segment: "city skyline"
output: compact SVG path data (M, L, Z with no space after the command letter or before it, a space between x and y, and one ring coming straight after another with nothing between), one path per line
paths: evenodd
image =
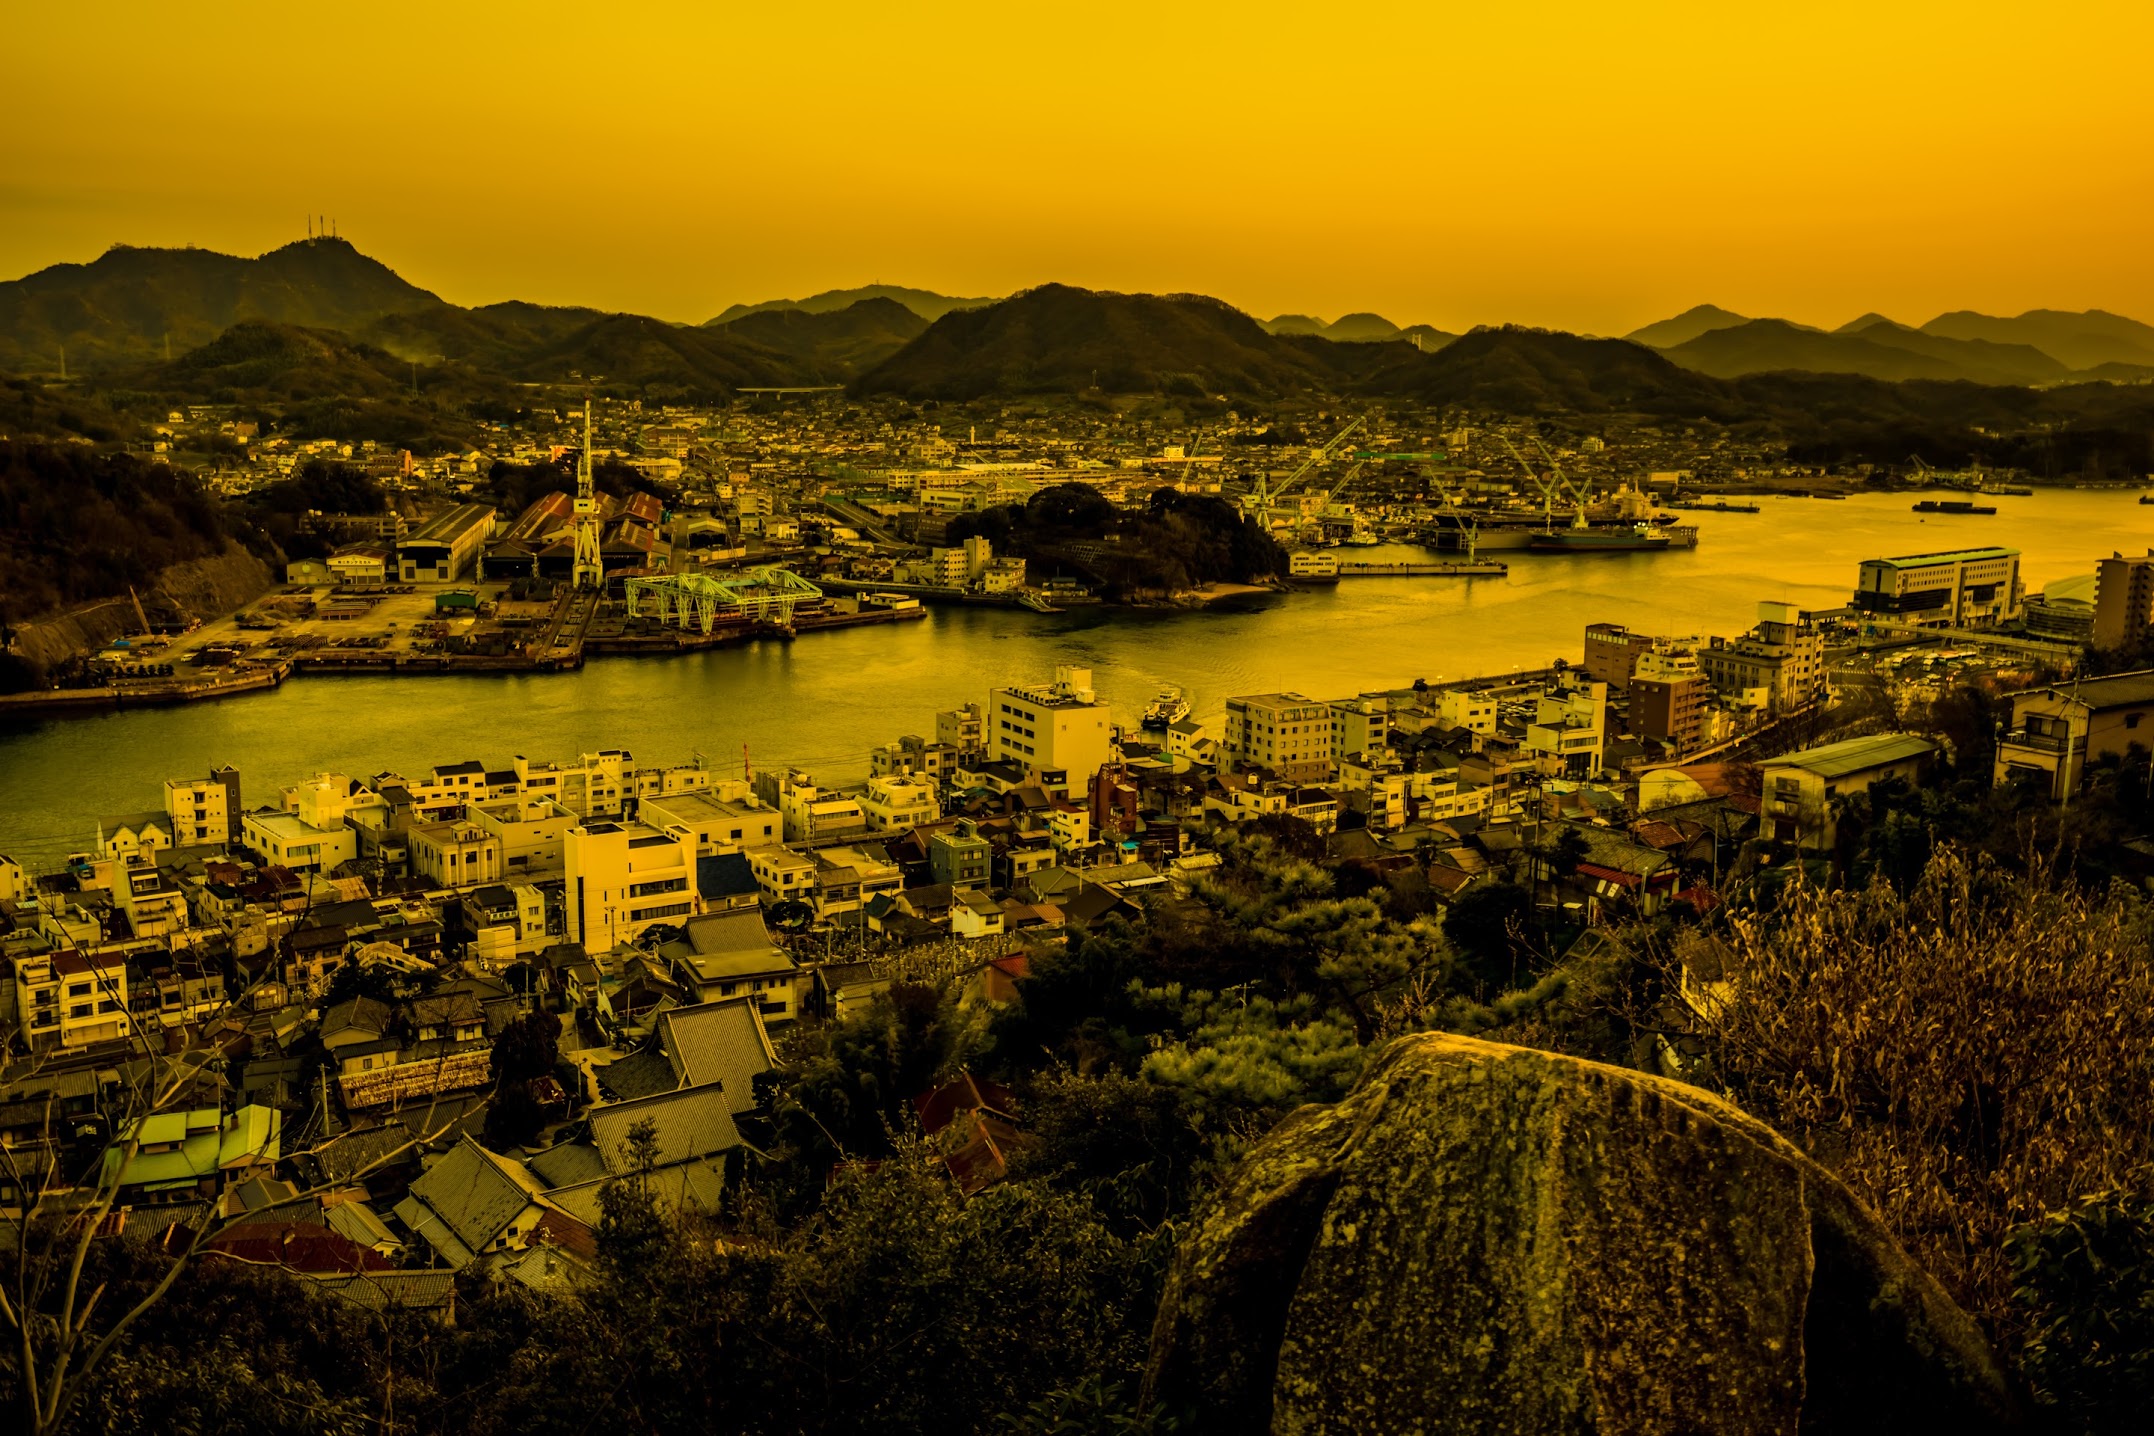
M303 235L306 214L330 214L345 237L451 301L582 304L699 323L728 306L880 281L985 296L1053 281L1124 291L1209 293L1256 314L1373 312L1451 330L1504 321L1616 334L1702 303L1830 328L1872 309L1912 324L1953 309L2154 311L2154 280L2139 257L2154 245L2154 162L2138 142L2154 112L2127 72L2154 30L2143 12L2091 6L2022 34L2002 7L1869 13L1831 6L1786 23L1670 7L1643 21L1551 14L1542 34L1494 17L1385 14L1356 26L1251 12L1234 28L1196 18L1104 16L1089 30L943 9L940 26L871 13L799 28L778 17L713 18L656 6L593 33L568 10L426 16L360 34L255 20L244 6L148 48L56 11L24 18L24 112L75 116L29 132L11 162L0 268L10 275L92 258L111 244L187 244L251 255ZM70 97L70 57L103 51L120 83L91 115ZM412 55L456 56L448 74Z

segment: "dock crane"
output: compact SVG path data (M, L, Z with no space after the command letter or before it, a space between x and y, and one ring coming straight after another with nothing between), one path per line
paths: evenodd
M1270 513L1314 468L1331 457L1345 441L1364 426L1365 419L1357 418L1349 423L1309 457L1275 488L1269 486L1268 478L1260 471L1255 478L1254 487L1242 500L1245 511L1268 525Z
M1590 480L1580 480L1574 484L1563 471L1555 457L1537 436L1532 440L1544 459L1557 483L1575 507L1574 528L1583 529L1588 527L1587 502L1590 496Z
M587 398L584 408L584 440L578 464L577 489L573 510L575 524L572 578L573 587L579 590L603 590L605 583L601 548L600 525L592 475L590 402Z
M1576 505L1576 517L1572 527L1586 527L1585 504L1588 488L1586 484L1573 485L1544 445L1536 438L1534 443L1548 463L1550 472L1545 476L1531 464L1508 439L1499 435L1499 440L1537 488L1543 500L1545 526L1553 530L1553 513L1560 494L1566 502Z

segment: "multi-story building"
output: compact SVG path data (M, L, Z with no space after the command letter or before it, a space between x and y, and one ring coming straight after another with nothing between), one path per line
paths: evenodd
M1380 695L1330 701L1331 756L1334 770L1348 759L1357 755L1379 755L1388 751L1391 720L1389 699Z
M745 853L759 888L772 902L797 901L812 904L815 894L816 865L813 859L780 844L749 848Z
M1498 723L1498 706L1496 698L1491 694L1463 689L1452 689L1437 695L1434 709L1438 725L1446 730L1461 729L1480 735L1494 734Z
M1113 752L1109 710L1091 687L1091 669L1058 665L1052 685L991 689L986 703L984 741L988 760L1010 762L1028 771L1058 770L1065 775L1055 787L1065 797L1074 782L1081 793L1091 774L1111 760Z
M872 776L921 777L938 785L955 771L959 757L958 750L947 743L926 741L917 735L905 735L895 742L877 747L870 752Z
M641 800L638 817L654 826L687 828L693 835L698 856L713 856L776 843L783 839L781 812L765 806L744 791L733 797L697 792Z
M2119 552L2097 564L2091 642L2096 649L2116 650L2146 639L2154 622L2154 548L2144 557L2125 557Z
M1678 649L1662 650L1655 648L1640 656L1630 681L1630 728L1636 736L1667 742L1679 753L1697 747L1704 733L1710 687L1692 651Z
M1918 626L1961 627L1993 626L2018 618L2023 603L2018 549L1984 547L1863 560L1851 606L1859 612Z
M1626 691L1641 656L1652 649L1656 639L1619 623L1599 622L1586 625L1584 646L1584 669L1590 679L1607 684L1610 691Z
M2010 728L1999 742L1992 773L1995 783L2032 782L2053 801L2067 800L2082 787L2089 765L2107 759L2127 761L2135 744L2142 750L2154 749L2154 670L2142 670L2015 693Z
M1333 770L1332 707L1293 691L1231 698L1226 701L1221 753L1223 765L1234 767L1262 767L1291 782L1329 779Z
M768 771L755 775L757 798L780 813L783 842L806 844L823 844L857 839L867 830L867 821L858 800L849 794L819 787L807 772L790 768L782 772Z
M490 834L499 845L501 870L507 878L527 878L533 875L560 872L565 862L566 832L582 820L552 799L515 797L468 807L468 822Z
M1606 736L1607 683L1561 673L1537 695L1534 718L1526 730L1525 750L1541 759L1545 770L1551 769L1575 776L1594 773L1601 769Z
M694 839L686 829L660 830L638 822L595 821L570 828L565 841L566 907L569 938L593 953L607 951L624 942L631 942L655 922L676 922L696 912Z
M408 858L413 874L444 888L462 888L498 882L505 873L501 841L496 833L481 823L461 821L413 826L407 834Z
M986 710L979 703L968 703L956 709L938 712L936 716L936 743L951 749L959 759L980 755L986 750Z
M170 870L158 867L148 855L136 854L117 862L111 883L115 906L127 916L129 933L136 939L168 940L190 927L190 915L186 895Z
M918 777L878 776L870 778L858 802L869 833L900 832L934 821L941 816L939 790L933 781Z
M962 889L986 885L989 881L992 856L991 844L979 834L971 819L960 819L953 830L934 833L929 837L928 848L930 871L936 883Z
M1747 633L1731 640L1715 636L1697 655L1702 670L1713 689L1731 706L1779 713L1800 709L1824 695L1824 634L1791 604L1767 600L1758 604L1758 623Z
M170 822L172 838L176 846L227 845L238 839L237 822L242 809L239 773L229 765L213 771L206 779L165 781L165 811Z
M125 959L117 953L94 954L68 948L56 951L17 955L12 961L16 1023L21 1041L33 1051L76 1048L125 1037L131 1029L128 970Z

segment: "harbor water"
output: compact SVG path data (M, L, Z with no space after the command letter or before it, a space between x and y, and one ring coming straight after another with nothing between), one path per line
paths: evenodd
M1163 686L1181 686L1199 719L1215 717L1230 695L1290 689L1322 697L1535 668L1580 654L1584 624L1607 620L1666 635L1731 634L1750 626L1758 600L1785 600L1813 610L1846 604L1862 558L1993 544L2018 547L2029 593L2111 554L2154 548L2154 512L2128 492L2062 490L1995 499L1997 516L1917 515L1904 492L1837 500L1761 498L1759 514L1685 513L1703 531L1697 548L1658 553L1504 554L1506 577L1364 578L1190 611L1076 610L1054 616L1007 608L937 607L925 622L832 632L671 658L593 658L580 672L516 676L300 677L271 692L220 702L38 722L0 730L0 851L31 865L91 846L98 818L160 807L162 780L236 765L250 806L273 798L276 788L323 770L359 777L476 757L500 765L519 752L537 759L625 747L643 764L702 760L725 772L789 765L831 784L862 778L869 748L910 732L932 735L935 711L985 697L990 685L1048 679L1057 664L1085 665L1119 717L1131 724ZM1352 550L1357 562L1436 558L1414 547Z

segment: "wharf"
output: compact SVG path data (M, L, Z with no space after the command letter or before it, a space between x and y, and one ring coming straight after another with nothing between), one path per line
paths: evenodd
M8 720L83 715L136 707L166 706L217 699L278 687L294 670L288 661L212 677L130 681L98 687L40 690L0 695L0 723Z
M886 581L846 579L816 575L811 580L826 591L853 594L894 593L924 601L976 606L1017 607L1043 613L1056 613L1064 611L1034 592L1013 590L997 593L976 593L934 585Z
M1341 579L1367 577L1448 577L1506 576L1509 568L1503 561L1477 559L1472 561L1384 562L1340 562L1337 567L1337 577Z

